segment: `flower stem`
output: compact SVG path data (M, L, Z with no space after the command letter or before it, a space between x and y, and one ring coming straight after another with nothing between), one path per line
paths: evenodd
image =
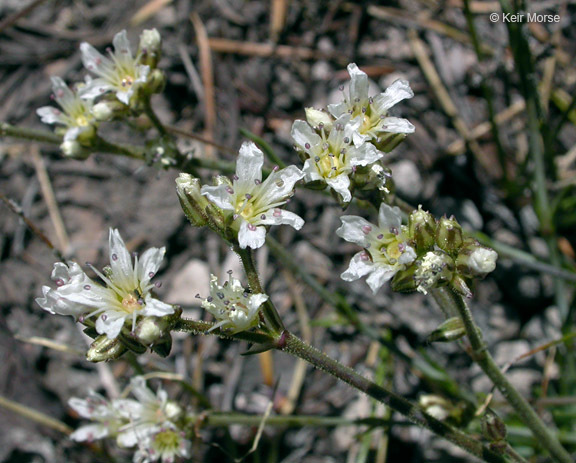
M441 301L445 302L449 301L458 312L464 324L472 349L471 357L482 369L510 404L522 420L531 430L542 446L558 461L564 463L569 463L574 461L563 447L524 398L508 380L497 365L487 348L486 344L482 338L480 330L475 323L471 312L463 298L446 288L438 288L434 290L435 298L437 293L442 293Z
M239 256L245 270L250 288L255 293L264 293L263 289L260 282L254 259L253 253L249 248L243 249L236 245L235 245L234 250ZM268 299L263 305L263 309L262 311L270 329L279 334L284 331L284 325L273 303Z
M191 333L195 335L202 334L212 334L227 339L233 339L258 344L276 344L275 339L268 335L260 332L245 331L232 334L228 332L224 331L219 328L211 330L215 324L211 323L184 318L181 318L176 323L173 330Z
M427 429L451 442L471 454L488 462L506 462L507 460L468 435L433 417L425 412L421 408L393 392L386 389L363 377L350 368L327 356L322 352L306 343L287 331L282 334L280 349L303 360L341 380L405 416L408 420L414 424Z
M49 143L58 145L62 143L62 138L51 132L14 126L7 123L0 123L0 137L12 137L16 138Z
M144 111L150 120L161 136L165 136L169 135L167 130L162 123L156 114L152 107L150 97L144 98Z

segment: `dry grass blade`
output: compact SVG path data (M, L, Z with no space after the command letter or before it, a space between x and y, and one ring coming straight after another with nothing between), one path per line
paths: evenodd
M213 69L210 46L208 36L205 27L197 13L191 13L190 18L195 30L199 49L200 66L204 91L205 117L205 127L204 134L209 140L214 140L214 131L216 123L215 95L214 90L214 82ZM205 152L207 158L214 158L214 151L210 145L208 145Z
M10 27L15 23L21 18L29 14L33 10L47 0L36 0L30 4L19 11L13 15L7 17L4 21L0 22L0 34L6 29Z
M48 338L38 337L39 336L26 337L15 335L15 339L24 342L31 344L43 346L56 351L63 352L75 355L83 355L84 353L65 344L62 344Z
M33 146L30 148L34 165L44 199L47 205L50 217L54 227L59 247L66 256L70 248L70 243L59 208L57 203L52 185L48 175L44 161L39 152L37 147Z
M132 17L130 21L130 26L137 26L147 21L151 17L160 11L164 7L172 2L172 0L152 0L146 4L139 9Z
M276 43L285 26L286 17L288 6L288 0L272 0L271 5L270 33L270 38L273 43Z
M45 414L1 396L0 397L0 406L42 425L58 431L64 434L69 435L74 431L65 424Z

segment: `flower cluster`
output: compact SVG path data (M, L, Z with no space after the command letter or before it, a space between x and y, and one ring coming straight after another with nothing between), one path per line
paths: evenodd
M232 181L225 177L220 176L215 179L215 185L203 185L200 193L220 209L226 223L231 222L230 229L237 238L239 246L244 249L248 247L255 249L260 247L265 243L266 226L273 225L287 224L298 230L303 226L304 222L302 218L291 212L281 209L293 194L294 186L305 175L296 166L289 166L283 169L274 168L265 180L262 180L262 171L264 156L261 150L252 142L245 142L240 149L235 174Z
M348 241L357 244L365 249L354 255L347 270L340 276L346 281L354 281L368 274L367 282L374 293L387 281L391 279L397 272L404 269L416 259L415 249L409 245L409 238L407 234L407 227L401 225L401 218L399 208L382 204L379 211L378 225L373 224L358 216L341 216L342 226L336 230L337 235Z
M86 77L86 82L77 83L70 89L60 77L52 77L53 97L61 109L49 106L38 108L37 113L43 122L49 124L58 124L64 126L62 130L56 130L64 135L61 150L67 157L82 159L87 157L97 140L97 130L100 122L126 115L129 107L132 111L138 110L142 97L159 91L163 85L163 74L155 68L160 55L161 39L157 29L143 31L136 57L132 53L126 30L116 34L113 40L114 50L108 50L108 57L104 56L88 43L84 42L80 45L82 60L85 68L97 78Z
M133 459L134 463L151 463L157 461L164 463L171 463L180 457L190 457L190 444L183 429L183 410L174 402L169 400L165 391L161 388L155 393L148 388L143 377L138 376L131 379L130 388L135 399L117 399L110 401L92 391L86 399L71 398L68 405L82 417L93 422L81 427L71 434L71 439L80 442L89 442L108 437L115 438L119 447L128 448L138 447Z
M392 289L398 291L417 291L427 294L430 289L449 284L454 290L467 297L471 297L470 285L473 279L482 278L495 269L497 257L496 252L479 244L477 240L463 237L462 228L454 218L443 218L437 221L432 215L420 207L411 213L407 226L401 226L400 209L381 204L378 227L357 216L341 216L342 226L335 232L341 237L364 248L352 258L348 269L341 275L345 281L353 281L369 274L367 283L375 293L386 281L392 279Z
M412 97L413 93L407 81L397 80L384 92L374 97L368 96L368 76L353 63L347 66L351 77L348 97L341 103L329 105L326 112L310 108L305 109L307 121L298 120L293 123L292 134L296 148L304 161L305 180L312 186L329 187L339 195L340 202L345 205L350 202L355 187L363 188L366 182L365 178L370 176L369 168L382 159L385 152L389 152L403 140L407 134L414 132L414 126L405 119L388 116L388 110L401 100Z
M259 312L261 305L268 300L267 294L256 294L248 293L239 280L232 277L221 286L218 283L218 278L211 274L210 285L210 296L202 301L202 306L214 316L217 322L211 329L221 328L225 330L229 330L232 334L242 331L248 330L259 324Z
M117 338L125 326L129 326L131 332L136 332L137 320L145 320L149 317L165 317L175 313L174 307L155 298L151 292L155 285L151 281L159 269L165 252L165 248L151 248L144 252L140 257L136 256L134 262L117 230L109 229L110 265L101 272L90 266L105 284L101 284L88 277L77 263L73 262L66 264L59 262L54 265L52 278L56 285L56 290L46 285L42 289L44 296L35 300L44 309L53 314L70 315L86 324L91 317L96 317L95 328L98 334L105 335L110 340Z

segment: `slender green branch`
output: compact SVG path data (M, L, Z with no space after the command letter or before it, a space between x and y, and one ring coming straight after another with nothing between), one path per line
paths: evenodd
M194 335L203 334L212 334L224 339L231 339L249 342L255 344L267 344L271 345L276 343L274 338L267 334L259 332L246 331L232 334L219 328L213 329L214 324L212 323L184 318L180 318L173 329L177 331L181 331L190 333Z
M471 354L473 359L482 369L510 404L522 420L531 430L542 446L558 461L564 463L569 463L573 461L571 457L524 398L508 380L497 365L488 350L486 345L467 305L461 296L454 294L451 290L444 287L433 290L433 294L442 293L442 302L449 301L455 307L464 323L465 329L472 348Z
M427 429L451 442L469 453L489 462L506 462L505 458L499 455L461 431L456 429L424 412L421 408L400 396L378 385L358 374L352 369L341 364L315 348L307 344L286 330L282 335L280 349L294 356L302 359L348 384L405 416L408 420L414 424Z
M258 274L254 260L254 256L252 250L247 248L243 249L236 245L234 247L234 251L239 255L247 276L250 288L254 293L264 293ZM284 330L284 325L273 303L268 299L263 305L263 313L270 329L279 334Z
M116 155L120 155L125 156L136 159L143 160L144 158L144 149L140 147L132 145L119 144L115 144L103 139L104 138L97 137L92 147L88 148L92 151L103 152Z
M158 117L152 107L151 102L151 98L147 96L144 100L144 111L147 116L150 120L161 136L167 136L168 134L167 130Z
M43 130L32 129L14 126L10 124L1 122L0 125L0 138L6 137L10 137L54 144L62 144L62 138L51 132Z

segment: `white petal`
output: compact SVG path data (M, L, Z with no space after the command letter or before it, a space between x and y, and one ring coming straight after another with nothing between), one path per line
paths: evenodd
M151 248L145 251L138 259L137 277L142 287L147 285L152 277L156 274L161 264L165 254L165 247L160 248Z
M112 67L111 61L96 50L93 46L86 42L82 42L80 46L82 60L84 67L89 71L101 75L105 73L109 69Z
M87 82L86 85L79 89L78 94L79 98L90 100L100 96L104 94L109 91L113 90L113 86L108 83L102 78L96 78L98 79L93 79Z
M366 104L368 97L368 78L366 74L358 68L355 63L350 63L347 68L349 73L351 77L349 92L350 98L350 104Z
M340 102L342 103L332 104L328 104L327 108L329 112L333 117L337 118L347 113L349 108L348 109L348 105L344 102Z
M379 113L384 113L393 106L404 99L412 98L414 94L409 85L408 81L399 79L394 82L391 86L387 88L385 92L376 96L373 101L374 109Z
M272 172L261 187L261 188L265 190L265 199L268 204L274 203L286 200L293 192L295 183L304 177L305 173L295 166L291 165L276 172Z
M384 203L382 203L380 207L379 214L379 227L385 230L389 230L392 226L400 231L401 222L401 218L400 209L397 207L392 207Z
M385 155L377 149L373 144L369 143L365 143L354 149L351 154L355 155L350 159L350 165L355 166L366 166L372 164L382 158Z
M312 159L307 159L304 164L302 171L304 174L304 178L305 182L310 182L319 180L323 180L323 177L319 174L315 164Z
M292 126L291 134L294 141L297 146L304 150L309 151L310 148L306 148L306 143L313 147L322 143L322 139L310 126L307 122L300 120L295 120Z
M368 274L373 271L374 265L370 259L365 251L361 251L353 256L350 262L348 269L341 274L341 278L346 281L354 281Z
M60 110L51 106L44 106L36 110L37 115L40 117L42 122L48 124L52 124L57 123L66 124L64 116Z
M109 241L110 265L112 272L112 280L116 285L120 286L124 289L131 290L135 288L137 283L135 280L134 269L131 256L126 247L126 246L117 229L109 229Z
M372 224L363 218L358 216L341 216L342 225L336 230L336 234L340 237L349 242L354 243L362 247L367 247L369 242L368 237L372 231L376 227Z
M248 303L251 311L255 311L265 302L269 299L268 295L261 293L257 293L259 294L252 294L249 298L249 303Z
M132 56L130 48L130 44L128 40L126 30L122 30L116 34L113 39L113 43L115 54L122 58L120 59L131 60Z
M214 186L209 185L205 185L201 187L201 194L204 195L212 202L221 209L226 210L234 211L235 210L234 206L231 202L232 194L227 191L233 187L226 184L222 184Z
M240 148L236 168L236 174L238 178L234 183L234 188L238 189L243 193L248 192L253 190L256 184L255 181L261 181L262 177L262 168L264 160L263 152L252 142L244 142Z
M129 314L124 315L114 312L109 311L99 317L96 322L96 331L100 334L106 334L109 339L115 339L119 334L121 330L124 325L126 318Z
M312 127L319 127L321 124L325 130L330 130L332 126L333 119L329 114L323 111L310 107L307 108L305 108L305 112L307 121Z
M140 419L142 412L143 408L142 404L134 400L130 399L117 399L112 401L112 405L115 411L117 411L120 416L130 421L134 421Z
M118 91L116 92L116 96L118 100L126 105L129 105L130 99L133 94L134 94L134 90L133 85L129 90L125 91Z
M399 264L405 265L411 263L415 260L417 256L415 250L410 246L406 246L404 251L401 255L398 260Z
M412 124L406 119L394 117L385 117L379 127L383 131L393 133L412 133L416 130L413 124Z
M349 190L350 184L350 180L346 174L341 174L333 178L325 178L326 183L339 194L344 202L350 202L352 198L351 194Z
M376 265L373 271L367 279L367 283L372 290L375 295L378 290L384 283L388 281L397 273L397 269L391 266L380 265Z
M109 432L108 428L103 424L89 424L91 425L86 425L79 428L70 435L71 439L77 442L91 442L95 440L103 438L108 436Z
M251 224L244 220L242 221L238 235L239 246L243 249L247 247L254 249L260 248L264 244L265 240L266 230L264 226L255 226Z
M65 133L64 137L64 141L75 141L80 133L84 132L87 128L88 127L70 127Z
M277 225L284 224L289 225L296 229L296 230L300 230L304 224L304 220L296 214L289 211L284 210L275 208L277 209L271 209L264 213L266 219L261 219L258 223L262 225Z
M148 294L145 299L145 308L142 310L141 315L153 316L160 317L174 313L174 307L155 298Z
M65 108L67 103L76 99L75 95L60 77L55 76L51 77L52 87L53 92L56 100L61 106Z
M132 394L137 398L139 402L143 404L147 403L152 404L157 402L157 396L147 387L145 379L141 376L136 376L131 379L130 383L132 390Z

